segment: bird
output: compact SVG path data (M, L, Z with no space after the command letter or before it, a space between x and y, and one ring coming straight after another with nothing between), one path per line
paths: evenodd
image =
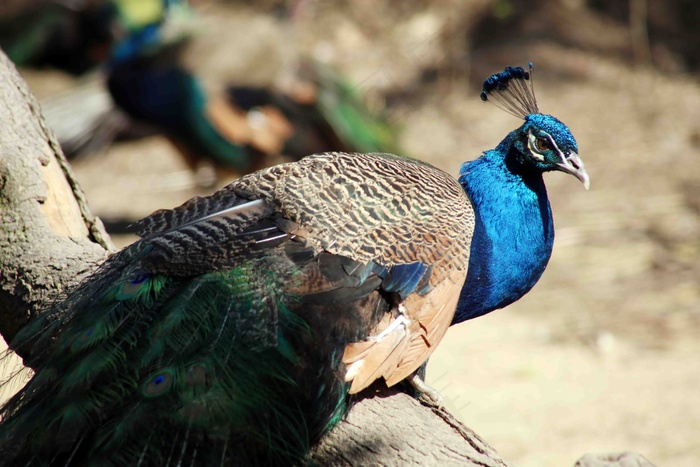
M197 176L195 181L204 187L235 175L243 175L281 160L297 160L309 154L324 152L400 152L396 129L382 113L371 111L349 82L329 67L311 59L302 59L294 78L279 86L225 83L215 92L204 87L202 77L184 64L181 56L190 41L184 40L165 43L155 40L148 46L125 45L105 69L105 79L84 80L72 88L42 100L42 111L49 125L56 133L63 150L69 159L76 160L97 154L117 139L132 139L159 134L168 139L191 171ZM216 177L207 176L209 166L215 169Z
M53 69L71 75L76 84L62 92L50 94L40 99L44 117L57 136L65 155L73 159L99 152L117 139L139 138L153 134L152 129L134 125L125 113L117 108L105 88L105 74L109 63L155 52L160 48L182 43L190 37L192 30L190 23L191 12L187 0L95 0L87 2L77 0L34 0L10 10L9 14L0 21L0 47L18 67L44 70Z
M19 11L2 21L0 28L0 43L10 59L19 66L52 67L74 75L80 75L92 69L105 59L109 49L115 38L115 30L110 27L116 16L116 12L111 5L93 3L72 7L72 5L49 1L29 2L25 9Z
M373 383L393 386L404 380L420 385L419 371L449 327L511 304L530 290L543 273L552 251L554 228L543 173L557 170L574 176L589 188L589 179L572 133L563 122L538 110L530 70L512 66L486 79L481 96L524 120L493 149L462 165L458 179L420 160L384 153L322 153L248 174L210 196L193 198L175 209L157 211L139 223L141 239L111 257L64 299L27 324L11 342L35 373L23 389L0 409L0 460L9 465L293 465L302 461L312 445L344 418L356 398Z
M143 0L139 2L128 0L97 0L88 2L71 0L36 0L27 2L0 22L0 45L14 63L20 66L40 68L54 68L79 77L90 72L109 61L116 54L125 55L137 53L141 48L163 40L164 24L172 30L173 17L180 17L187 8L186 0Z
M224 176L231 171L240 176L269 165L268 159L281 155L296 161L307 155L322 152L393 152L397 146L393 129L381 116L368 111L349 85L336 73L318 63L307 60L302 63L300 76L289 90L258 86L228 84L218 93L206 92L200 78L180 62L180 48L164 48L157 53L139 54L127 60L114 61L108 73L107 88L116 106L136 121L154 129L167 137L178 150L191 170L195 173L203 162L211 162Z
M353 87L334 70L310 59L300 60L298 76L285 88L224 83L219 92L207 92L202 82L205 78L184 64L183 54L194 39L192 13L185 0L102 0L73 6L50 2L29 9L0 31L0 41L16 64L26 66L45 67L50 66L81 76L100 67L98 71L62 93L42 99L43 112L69 159L76 159L97 153L119 138L133 139L160 133L170 140L189 168L199 176L196 181L205 187L232 175L242 175L269 165L282 156L295 161L309 154L332 151L349 152L398 152L396 132L383 115L369 110ZM212 179L208 170L199 171L208 164L216 169L217 177Z

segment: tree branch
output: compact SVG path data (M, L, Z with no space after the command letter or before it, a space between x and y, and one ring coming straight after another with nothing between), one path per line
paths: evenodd
M39 106L12 64L4 54L0 53L0 100L3 110L0 114L0 239L0 331L8 343L24 324L51 300L88 273L107 256L111 243L100 222L90 214L85 200L55 139L40 116Z

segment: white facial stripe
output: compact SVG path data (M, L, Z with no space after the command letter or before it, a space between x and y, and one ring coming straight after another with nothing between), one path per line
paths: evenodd
M566 164L566 157L563 152L559 149L556 143L552 137L547 133L543 131L543 132L547 137L550 143L555 150L556 150L560 157L562 162Z
M551 144L552 142L552 146L557 153L559 153L559 157L560 157L562 162L566 164L566 156L557 145L558 144L554 142L554 139L546 133L545 133Z

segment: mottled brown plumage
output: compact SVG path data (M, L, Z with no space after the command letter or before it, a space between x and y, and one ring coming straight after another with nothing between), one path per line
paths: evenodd
M360 263L374 262L384 267L419 262L431 267L428 283L430 290L424 294L412 293L396 302L389 319L383 319L371 330L368 340L348 345L343 360L348 366L347 380L352 382L351 392L358 392L382 376L390 386L407 377L426 361L449 327L467 271L470 240L474 225L474 213L471 203L456 180L442 171L418 161L387 154L359 154L329 153L308 157L296 163L283 164L243 177L210 198L196 198L173 210L155 214L143 221L145 235L162 234L155 240L164 256L155 262L166 266L165 273L172 274L181 269L191 271L229 262L251 246L244 242L235 245L222 241L237 235L263 218L273 218L268 242L283 242L291 239L312 248L315 254L324 252L349 258ZM319 288L318 281L308 280L300 287ZM385 330L400 317L406 318L404 324L394 324L389 334ZM218 226L214 234L207 230L207 224ZM190 223L198 225L199 229L181 227ZM303 293L298 286L288 292ZM241 206L224 213L232 204Z

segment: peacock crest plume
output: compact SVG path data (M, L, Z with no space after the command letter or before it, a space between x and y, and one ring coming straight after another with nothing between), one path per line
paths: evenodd
M506 67L504 71L492 75L483 83L483 87L480 96L483 101L488 101L491 96L495 105L509 113L520 118L525 119L527 115L540 113L538 107L534 91L533 80L533 63L529 62L529 72L520 67Z

